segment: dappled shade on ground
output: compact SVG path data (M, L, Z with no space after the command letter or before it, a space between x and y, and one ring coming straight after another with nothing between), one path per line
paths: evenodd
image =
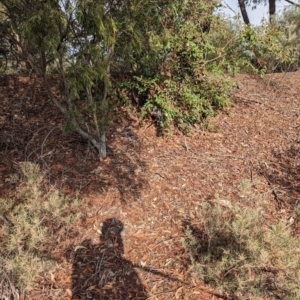
M5 75L0 77L0 89L2 110L0 114L0 141L1 171L0 175L6 183L5 189L0 189L0 196L6 197L14 193L15 183L8 179L10 175L16 173L15 163L22 161L31 161L39 164L47 173L47 179L45 185L53 184L64 192L78 194L87 192L91 193L103 192L112 186L117 188L122 202L127 202L138 199L147 182L143 176L147 170L147 163L139 156L143 148L143 144L138 135L131 130L132 120L123 109L116 109L116 115L111 128L108 132L108 159L100 163L97 154L88 142L75 132L65 132L64 119L48 98L40 80L34 76ZM53 90L56 91L59 86L56 76L52 76L50 80ZM0 180L0 187L4 186Z
M272 189L272 193L279 206L283 208L289 205L293 206L299 204L300 188L300 150L299 137L295 137L293 141L282 147L278 147L277 149L273 149L271 158L267 164L262 164L260 168L261 175L264 175Z

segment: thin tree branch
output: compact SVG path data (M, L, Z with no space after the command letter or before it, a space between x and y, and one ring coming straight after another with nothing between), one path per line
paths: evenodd
M300 4L298 4L290 0L283 0L297 7L300 7Z
M5 224L6 222L6 225L10 227L14 227L14 226L13 222L8 219L5 215L0 215L0 220L2 220Z

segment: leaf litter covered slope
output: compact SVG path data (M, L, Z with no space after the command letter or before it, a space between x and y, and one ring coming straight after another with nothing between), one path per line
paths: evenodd
M24 96L21 105L19 100L30 83L28 79L11 77L10 84L1 83L1 92L5 109L1 117L2 193L6 196L13 193L14 183L9 176L15 172L14 162L29 159L39 163L48 170L47 184L53 184L64 191L85 196L85 204L82 208L84 218L69 239L52 249L53 256L59 259L60 265L54 272L41 279L31 295L31 299L71 299L72 295L74 299L152 299L212 299L214 292L198 280L189 269L189 262L181 243L184 220L194 218L197 207L203 201L217 202L223 200L244 202L248 205L254 205L257 198L262 197L270 201L270 218L288 217L292 206L297 202L299 194L299 132L300 120L299 98L300 90L298 86L300 73L267 75L263 80L247 75L238 76L239 88L232 92L233 105L230 109L221 113L210 120L210 132L197 129L192 137L185 137L178 133L171 138L157 138L154 126L140 122L133 116L120 110L109 135L109 157L101 162L89 150L88 146L74 134L63 137L60 132L62 121L51 108L44 95L37 91L37 83L30 91L38 99L33 102L31 95ZM112 232L106 228L116 228Z

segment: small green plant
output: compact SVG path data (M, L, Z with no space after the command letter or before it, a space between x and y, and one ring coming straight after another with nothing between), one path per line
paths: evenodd
M300 203L297 203L295 207L294 208L294 213L296 217L296 221L300 221Z
M298 58L299 54L295 46L291 44L284 44L282 41L282 37L284 33L283 29L279 26L275 24L267 22L263 22L258 26L245 26L240 36L239 43L246 49L245 54L247 53L252 64L252 68L253 70L257 69L261 75L263 75L268 72L272 72L277 71L280 66L293 64Z
M157 122L164 134L171 135L174 128L176 127L186 134L194 123L200 123L208 117L214 115L216 111L223 109L230 103L230 91L235 81L223 72L228 69L229 62L224 59L228 46L231 42L218 45L212 43L219 38L212 38L215 34L214 27L224 28L215 24L220 22L219 18L211 14L212 10L216 7L217 1L206 2L193 2L193 10L190 10L190 5L178 3L168 12L172 15L161 22L168 24L155 39L156 43L150 43L149 50L151 52L152 64L154 72L144 72L142 67L141 74L130 79L129 83L121 83L119 95L125 103L134 93L138 99L143 99L141 110L142 117L152 114L154 109L158 108L161 112L161 116ZM209 24L211 31L204 25ZM227 39L223 35L223 40Z
M215 204L204 203L199 208L196 222L192 224L186 224L185 235L183 239L183 244L190 257L194 270L203 281L213 287L220 293L230 299L300 299L300 240L298 236L293 236L291 228L287 222L280 221L276 224L271 223L265 216L266 205L258 205L254 208L248 208L232 204L227 201L221 204Z
M119 83L117 90L122 103L128 104L134 97L134 102L140 105L142 117L149 115L153 116L153 111L157 108L161 111L161 115L156 124L160 126L163 133L170 135L175 127L179 129L186 134L193 124L206 122L204 120L230 105L230 92L234 84L234 75L240 72L251 72L262 76L267 72L273 72L279 65L293 63L298 56L293 46L286 47L279 41L282 34L282 29L274 24L264 23L258 26L249 26L243 25L234 27L220 15L210 13L216 8L216 2L187 1L187 3L193 2L193 10L190 10L191 5L184 5L178 3L171 8L167 20L162 16L161 24L167 24L162 29L159 35L151 35L148 40L149 44L143 55L151 59L147 61L147 72L143 60L136 62L139 72L133 72L133 76ZM209 30L203 25L209 23Z
M0 264L3 271L1 274L7 274L10 282L21 291L27 291L31 289L38 275L48 270L53 266L54 260L52 260L46 246L57 239L56 230L63 226L67 229L71 226L72 222L79 216L75 211L79 203L78 201L71 201L52 188L48 191L44 191L42 187L44 176L38 165L27 162L19 163L21 174L20 183L16 191L16 200L10 199L0 199L0 216L3 224L0 233Z

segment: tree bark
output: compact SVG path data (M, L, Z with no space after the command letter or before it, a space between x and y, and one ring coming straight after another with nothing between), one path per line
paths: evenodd
M269 0L269 19L270 23L271 23L275 16L276 9L276 5L275 1L277 0Z
M243 19L244 23L248 25L250 24L250 23L248 15L245 4L245 1L243 0L238 0L239 4L239 5Z
M101 134L100 139L100 143L99 154L101 158L105 158L107 156L106 145L106 133L104 132L102 133Z

